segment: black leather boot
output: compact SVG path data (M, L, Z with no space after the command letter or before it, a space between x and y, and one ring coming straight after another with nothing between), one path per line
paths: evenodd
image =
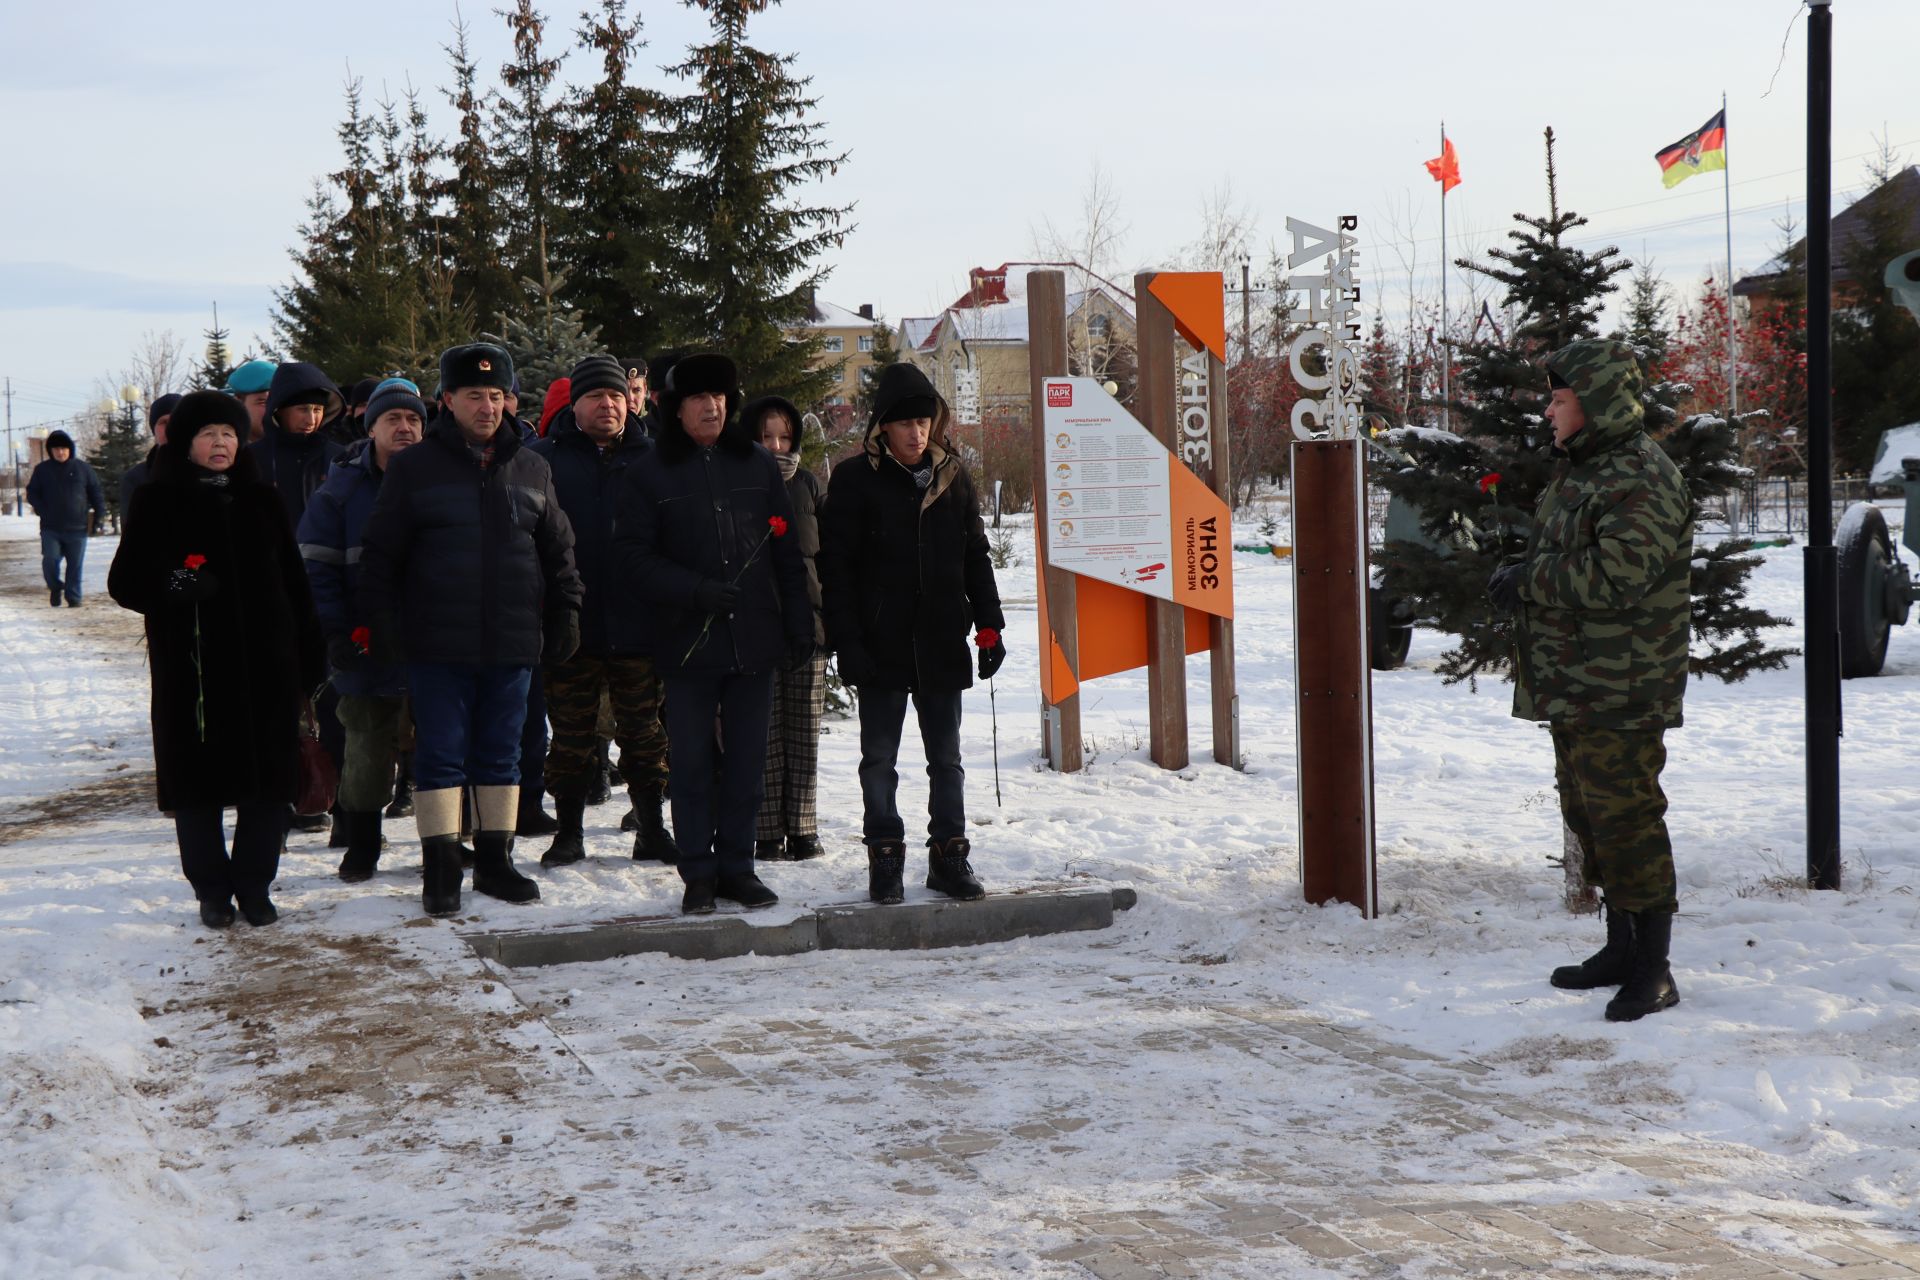
M824 856L825 851L816 835L795 836L790 834L786 840L786 849L787 859L791 861L802 861L816 859Z
M411 817L414 813L414 784L411 772L410 760L403 758L399 765L391 803L385 808L385 817L391 819Z
M1632 924L1626 912L1616 910L1610 906L1605 907L1606 941L1600 950L1578 964L1557 967L1550 974L1550 984L1557 988L1572 990L1587 990L1609 986L1618 986L1627 979L1633 947L1632 938Z
M423 907L426 915L436 917L453 915L460 911L463 871L460 842L457 836L446 835L426 838L422 845L423 869Z
M580 862L586 858L583 826L586 803L583 797L569 796L556 796L556 806L558 830L554 840L540 859L542 867L558 867Z
M554 817L546 813L542 804L541 791L531 788L524 788L520 790L514 835L529 836L554 834L560 830L559 824Z
M343 849L348 848L350 833L343 812L337 805L330 813L331 826L328 848Z
M906 851L903 841L881 841L869 845L869 896L871 901L882 904L898 904L904 900L903 878Z
M524 903L538 900L541 894L538 883L518 871L511 858L514 837L512 833L501 831L478 831L474 838L474 865L473 886L475 891L511 903Z
M611 798L612 792L607 743L601 743L595 755L592 777L586 797L588 804L595 806L605 803Z
M680 852L665 825L662 811L664 796L663 788L654 787L643 791L636 789L632 793L637 828L632 857L638 861L653 860L669 865L678 865Z
M1679 994L1669 969L1669 954L1673 914L1666 912L1644 911L1627 914L1631 922L1633 951L1628 974L1619 990L1605 1008L1607 1021L1632 1021L1678 1004Z
M969 863L970 841L964 837L953 837L945 841L929 841L929 870L925 887L962 901L974 901L985 897L985 889L974 875Z
M778 901L777 894L754 874L750 872L740 875L719 874L715 887L715 896L735 902L749 910L760 909L776 905Z
M788 861L784 839L775 839L771 840L755 840L755 862Z
M369 812L341 811L336 817L336 827L345 827L346 849L337 870L338 879L347 883L359 883L371 879L376 870L383 843L381 832L382 814L378 809Z

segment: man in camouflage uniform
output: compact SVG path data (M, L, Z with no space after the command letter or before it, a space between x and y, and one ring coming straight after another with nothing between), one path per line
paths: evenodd
M1552 985L1568 989L1621 988L1605 1009L1609 1021L1634 1020L1678 1002L1667 960L1677 887L1659 777L1665 762L1664 732L1679 725L1688 670L1690 627L1691 502L1681 472L1643 429L1643 372L1632 347L1598 339L1577 341L1547 357L1552 396L1546 413L1566 462L1536 508L1534 532L1525 556L1496 570L1488 588L1496 606L1515 615L1515 717L1550 724L1562 816L1585 850L1585 875L1605 891L1607 943L1584 962L1554 970Z

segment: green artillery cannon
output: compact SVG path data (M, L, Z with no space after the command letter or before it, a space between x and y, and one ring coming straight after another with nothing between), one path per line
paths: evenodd
M1848 508L1836 532L1842 676L1848 678L1876 675L1882 670L1892 627L1906 623L1917 589L1912 575L1894 549L1884 515L1878 507L1863 501ZM1904 546L1920 556L1920 456L1908 456L1907 451L1920 455L1920 431L1907 426L1883 433L1874 478L1892 482L1895 467L1905 492ZM1920 319L1920 253L1919 249L1890 261L1882 278L1897 302Z

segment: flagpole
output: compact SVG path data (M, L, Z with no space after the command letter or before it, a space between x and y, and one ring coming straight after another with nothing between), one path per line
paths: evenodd
M1722 122L1723 191L1725 202L1726 268L1726 287L1729 363L1728 370L1730 386L1731 412L1737 415L1739 411L1739 383L1737 329L1733 289L1733 265L1731 239L1731 175L1728 161L1726 105L1726 95L1723 89Z
M1448 185L1443 176L1441 181L1442 193L1441 226L1441 261L1440 265L1442 293L1441 334L1440 350L1442 362L1442 430L1450 429L1450 355L1447 345L1448 334L1446 329L1448 304L1447 275L1448 264L1446 222L1446 200ZM1444 120L1440 122L1441 156L1446 154L1446 138Z

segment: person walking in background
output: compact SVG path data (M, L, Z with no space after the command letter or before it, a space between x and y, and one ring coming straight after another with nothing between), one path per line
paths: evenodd
M474 787L478 811L473 886L479 892L516 904L538 899L539 885L516 870L511 859L519 801L521 740L531 674L539 663L562 664L578 646L582 592L572 555L573 533L556 497L549 465L522 445L519 427L505 410L514 370L508 352L494 344L476 343L447 350L440 359L441 410L421 442L392 458L364 532L361 583L355 612L372 654L383 662L404 659L415 724L415 815L425 868L422 906L431 917L459 911L463 868L459 843L462 787Z
M667 781L667 737L661 721L661 684L644 650L638 603L616 574L612 548L615 506L630 470L652 449L628 403L628 372L609 356L590 356L575 365L568 379L572 412L556 414L553 434L532 447L552 468L555 490L574 530L576 564L584 590L579 651L565 663L548 665L543 672L554 733L546 774L555 798L559 830L541 863L552 868L584 859L584 814L601 768L597 720L603 697L611 700L621 774L627 781L640 826L631 851L634 859L674 863L678 856L661 816Z
M302 711L326 670L305 572L283 509L241 447L250 423L243 405L221 392L202 391L185 396L175 410L150 483L137 490L108 580L109 593L120 606L144 615L152 686L151 713L158 808L173 815L182 866L208 928L226 928L239 912L255 927L271 924L278 913L268 894L277 870L297 781L297 738ZM237 809L230 854L222 826L225 808Z
M804 563L816 650L806 665L776 671L761 804L756 821L756 861L802 861L820 857L824 852L818 837L816 793L819 738L824 707L826 651L816 559L820 545L819 516L824 494L819 479L800 464L801 418L796 406L782 397L768 396L749 402L741 417L756 440L771 454L782 475L794 515L790 535Z
M427 411L415 384L401 378L380 383L368 404L370 437L349 449L308 503L297 534L331 668L330 681L338 696L336 715L346 735L337 806L347 843L337 873L342 882L364 882L374 875L382 846L382 809L392 793L396 754L405 714L406 675L399 662L378 662L368 653L367 637L354 637L354 604L360 579L364 532L384 478L395 457L421 439Z
M50 606L59 607L63 601L73 608L83 604L82 578L87 540L106 514L104 491L93 468L77 455L71 436L60 429L48 434L45 444L47 457L33 469L24 496L40 520L43 577L50 593Z
M1523 556L1495 570L1488 592L1497 610L1514 616L1514 716L1550 725L1562 818L1581 843L1586 880L1603 890L1607 937L1602 949L1579 964L1559 967L1549 977L1553 986L1578 990L1619 987L1604 1011L1608 1021L1633 1021L1679 1002L1668 959L1678 891L1660 778L1666 759L1664 733L1681 725L1691 637L1690 565L1693 548L1691 500L1679 469L1644 431L1644 370L1634 349L1621 341L1591 339L1573 343L1546 358L1551 394L1547 412L1561 469L1539 499L1531 543Z
M663 681L671 767L669 794L686 914L708 914L722 897L752 908L774 905L778 896L755 875L753 831L761 794L774 668L805 665L813 656L813 620L802 561L789 532L793 513L777 466L740 423L736 367L722 354L694 354L673 365L661 397L662 435L633 469L616 513L614 540L619 581L643 603L649 650ZM716 719L723 739L716 779Z
M869 895L874 902L897 903L904 899L905 828L896 803L898 749L909 699L917 712L929 781L929 889L966 901L985 896L970 866L960 745L962 694L975 677L966 632L974 627L980 678L990 678L1005 658L1003 617L975 488L958 456L946 446L949 409L917 366L888 365L879 376L863 452L835 466L828 487L819 558L827 638L844 680L858 690L864 837L869 853Z
M130 510L132 493L149 480L155 454L165 442L171 413L183 397L177 393L169 393L155 398L149 406L149 427L155 442L143 460L128 468L121 478L119 496L120 500L119 511L123 526L126 514Z

